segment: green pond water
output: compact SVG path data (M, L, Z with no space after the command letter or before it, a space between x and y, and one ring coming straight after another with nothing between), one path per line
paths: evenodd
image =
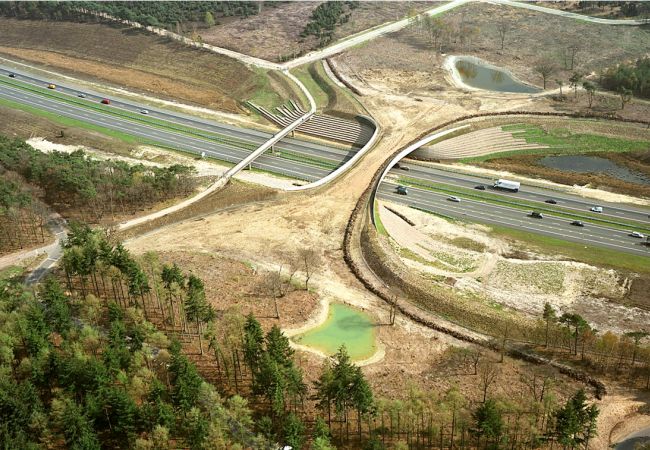
M305 333L292 338L296 343L317 349L328 355L334 354L343 343L353 360L362 360L371 356L375 351L375 326L368 315L356 309L337 303L332 303L329 307L328 318L323 324Z

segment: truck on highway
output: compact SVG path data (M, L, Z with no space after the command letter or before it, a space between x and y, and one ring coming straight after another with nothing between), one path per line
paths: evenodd
M494 182L494 183L493 187L497 189L502 189L511 191L515 192L518 192L520 188L520 182L512 181L504 179L499 179Z

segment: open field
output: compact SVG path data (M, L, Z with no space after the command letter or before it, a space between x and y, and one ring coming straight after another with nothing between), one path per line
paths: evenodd
M462 45L457 37L443 49L445 54L465 54L480 57L495 65L506 68L525 81L541 86L542 80L533 70L536 60L547 55L563 69L551 78L546 88L556 88L555 79L563 79L566 88L571 69L564 70L564 60L560 54L568 46L574 43L580 44L576 56L574 69L586 74L599 71L605 68L646 54L650 45L650 31L637 27L618 27L587 23L511 7L481 3L471 3L455 9L439 17L446 23L456 28L461 23L479 30L476 35L470 38ZM371 84L390 83L396 92L432 93L448 87L445 70L441 67L445 56L434 51L425 33L419 33L412 28L392 34L346 52L338 58ZM494 18L503 16L509 20L510 28L505 37L505 47L502 51Z
M221 19L222 24L199 31L204 42L272 61L279 61L289 59L317 48L318 40L314 35L303 39L300 34L308 22L313 11L322 1L312 2L293 2L265 5L259 14L243 19ZM334 39L340 39L386 22L402 19L411 8L420 11L431 7L431 3L423 2L360 2L359 7L353 10L349 22L336 27Z
M167 39L150 35L144 32L116 25L85 24L62 22L15 20L1 18L0 25L3 31L0 35L0 55L49 67L65 74L157 96L233 113L245 113L240 102L253 98L266 97L273 101L288 95L288 86L279 81L269 80L265 73L252 70L233 59L205 51L194 49Z

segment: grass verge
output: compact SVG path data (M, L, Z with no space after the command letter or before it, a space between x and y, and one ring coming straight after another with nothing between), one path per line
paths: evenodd
M560 254L570 259L596 266L601 266L618 269L624 269L639 273L650 273L650 248L647 256L638 256L598 247L588 246L556 238L539 235L502 226L489 225L492 236L501 238L512 239L523 244L527 247L535 249L546 254Z
M381 220L379 210L378 203L375 199L373 211L374 211L374 220L376 229L379 234L385 236L389 236Z

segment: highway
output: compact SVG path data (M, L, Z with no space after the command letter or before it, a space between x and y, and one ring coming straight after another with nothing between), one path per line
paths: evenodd
M464 198L459 204L448 200L449 195L418 188L408 187L408 195L402 195L395 193L398 185L389 180L384 180L378 190L378 198L426 210L440 215L469 221L502 226L591 246L597 246L632 254L644 256L650 256L650 247L641 246L642 239L630 237L627 232L598 225L587 223L584 228L569 225L572 220L545 214L543 220L530 217L526 211Z
M132 103L110 97L111 105L102 105L97 109L101 99L108 96L91 91L62 86L55 80L43 80L8 68L0 68L0 75L10 82L25 82L29 84L30 90L0 82L0 97L73 119L104 127L156 142L169 147L198 154L205 152L207 156L235 164L251 153L252 149L267 141L273 134L256 130L246 129L199 119ZM266 154L255 160L252 167L307 181L314 181L324 177L356 154L357 149L330 147L294 138L285 138L275 147L276 155ZM179 130L167 129L146 121L150 118L166 122L172 127L191 129L191 134ZM47 95L52 93L46 86L51 82L57 85L56 92L70 95L66 101ZM218 134L237 142L216 142L211 134ZM150 114L138 116L144 108ZM9 78L8 73L14 73L17 78ZM87 98L78 98L83 93ZM123 116L113 114L123 112Z
M498 195L508 200L522 200L539 203L540 207L551 207L556 206L572 210L579 214L589 213L589 209L593 206L603 206L603 212L598 215L604 219L615 221L619 219L639 221L641 226L650 228L650 209L636 206L587 199L583 197L530 186L523 184L517 193L491 188L495 179L463 174L406 162L404 160L399 163L401 168L407 167L409 171L394 168L389 172L391 175L411 178L431 183L443 183L447 186L471 189L478 185L486 186L486 192L492 195ZM544 202L550 199L557 201L557 205L549 205ZM483 192L476 190L477 195Z

